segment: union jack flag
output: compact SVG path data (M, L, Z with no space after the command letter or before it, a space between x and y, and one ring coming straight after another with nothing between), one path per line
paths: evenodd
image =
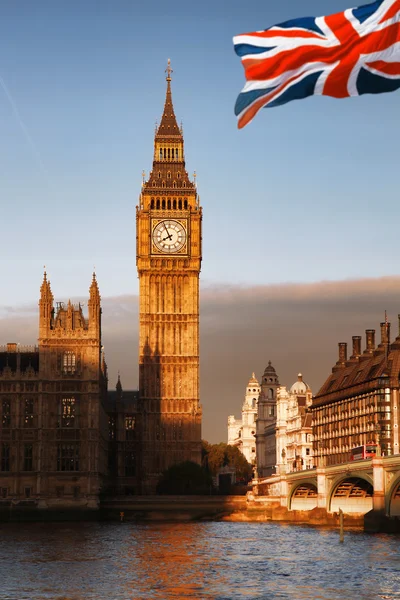
M245 70L246 83L236 102L235 109L240 129L250 122L261 108L279 106L296 99L300 99L313 95L323 95L339 98L392 91L400 88L400 0L378 0L370 4L325 17L308 17L291 20L265 30L235 36L233 40L236 53L240 56Z

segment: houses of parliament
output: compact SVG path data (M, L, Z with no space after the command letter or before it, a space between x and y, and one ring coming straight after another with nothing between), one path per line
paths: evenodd
M149 179L143 182L136 213L136 262L139 279L139 392L123 391L119 377L115 390L108 391L107 367L102 346L102 313L100 292L95 273L90 284L87 315L80 304L56 302L46 271L40 288L38 344L27 347L5 342L0 348L0 500L2 504L33 504L39 508L51 510L68 506L97 508L102 491L117 494L150 494L155 493L160 474L172 465L185 461L201 462L201 407L199 399L199 279L202 244L201 228L202 214L195 183L189 179L185 164L183 133L176 120L171 95L171 69L168 61L165 105L160 123L155 133L153 163Z

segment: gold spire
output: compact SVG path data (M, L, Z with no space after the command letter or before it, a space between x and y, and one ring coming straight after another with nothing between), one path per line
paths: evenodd
M165 71L167 75L166 79L167 83L167 88L164 109L160 124L156 133L156 138L161 137L163 138L172 136L175 138L176 136L183 137L177 123L172 101L171 84L171 79L172 69L170 65L170 59L168 59L168 64Z
M167 77L166 78L167 82L170 82L172 78L171 79L171 75L173 71L171 67L171 62L169 58L168 57L167 67L165 71L167 73Z

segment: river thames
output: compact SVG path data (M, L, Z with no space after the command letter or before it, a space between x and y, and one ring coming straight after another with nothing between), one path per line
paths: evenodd
M400 599L400 537L346 532L344 544L340 544L337 531L265 523L232 523L228 522L145 524L127 523L40 523L4 524L0 525L0 596L1 600L111 600L160 599L212 599L219 600L250 599L331 600L338 599L353 600Z

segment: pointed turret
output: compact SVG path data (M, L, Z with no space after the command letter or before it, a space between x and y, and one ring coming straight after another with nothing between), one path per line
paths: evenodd
M120 373L118 371L118 378L116 386L117 395L117 399L122 399L122 394L123 390L120 377Z
M39 312L39 337L42 338L46 337L48 329L52 327L53 308L53 304L54 298L51 290L50 281L47 280L47 275L46 270L44 270L43 281L40 289Z
M170 59L168 59L168 65L166 71L167 75L166 79L167 83L167 87L166 96L163 114L155 138L167 138L173 136L177 136L182 138L182 134L177 122L173 107L171 87L171 79L172 69L170 63Z
M95 272L93 272L91 285L89 289L88 313L89 321L89 330L92 334L96 336L100 335L101 323L101 303L100 305L101 298L99 290Z
M142 180L142 196L141 207L157 209L179 209L197 206L197 195L195 183L190 180L185 167L184 148L184 142L182 130L178 125L173 106L171 87L171 77L172 71L169 58L166 74L167 87L164 108L160 123L156 129L154 143L153 167L148 180ZM153 203L148 196L155 194L169 195L173 197L169 204L153 196ZM175 205L172 201L175 196ZM150 199L150 207L148 205Z

